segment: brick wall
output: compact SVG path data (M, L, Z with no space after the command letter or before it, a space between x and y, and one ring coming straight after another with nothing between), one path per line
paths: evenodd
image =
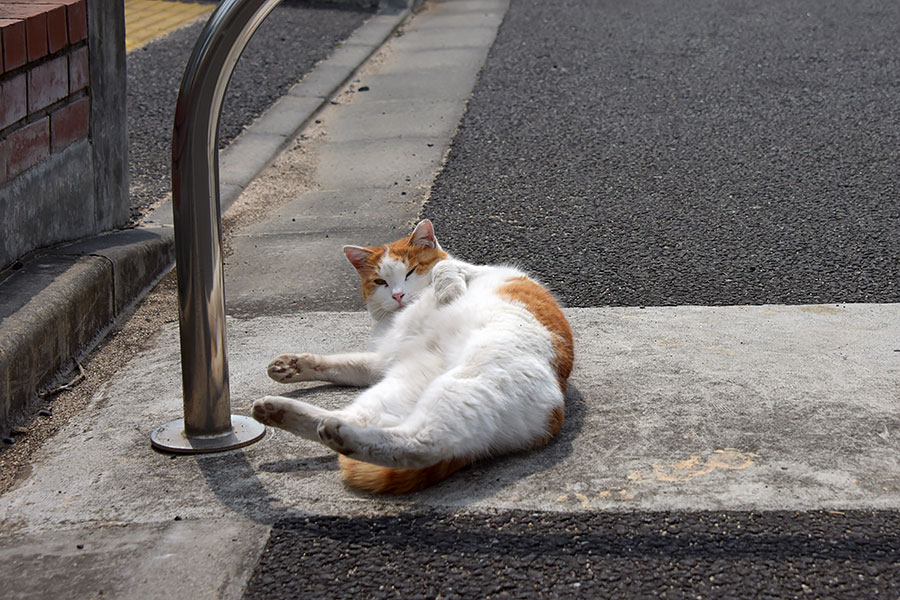
M124 4L121 0L0 0L0 275L30 252L127 226L129 213L127 147Z
M87 14L85 0L0 0L0 118L0 186L74 143L89 136L91 110L89 54L87 44Z

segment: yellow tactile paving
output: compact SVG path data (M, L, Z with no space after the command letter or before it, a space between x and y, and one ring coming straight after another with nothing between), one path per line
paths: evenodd
M126 51L129 52L159 37L193 22L200 17L208 15L216 6L212 4L204 4L181 2L166 0L125 0Z

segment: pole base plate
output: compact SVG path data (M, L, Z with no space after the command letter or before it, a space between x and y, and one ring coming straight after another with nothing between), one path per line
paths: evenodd
M266 429L264 425L249 417L237 415L231 415L231 430L222 434L211 436L188 436L184 430L184 419L177 419L159 427L151 433L151 442L153 447L163 451L186 454L191 454L217 452L239 448L253 443L261 439L265 434Z

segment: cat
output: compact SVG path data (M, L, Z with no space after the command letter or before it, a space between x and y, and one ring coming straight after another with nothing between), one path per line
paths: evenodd
M564 396L574 357L572 330L551 293L521 271L509 266L478 266L452 258L440 247L430 220L420 221L410 236L381 247L344 246L343 252L361 277L362 296L376 324L373 334L374 351L331 355L283 354L268 364L268 375L278 382L325 381L341 385L371 386L346 408L330 411L290 398L269 395L254 402L252 413L256 420L323 444L339 453L340 470L349 486L366 492L402 494L422 490L478 459L539 447L559 433L564 417Z

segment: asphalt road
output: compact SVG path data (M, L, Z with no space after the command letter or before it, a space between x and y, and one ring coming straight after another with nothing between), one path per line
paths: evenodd
M336 4L304 0L283 0L260 26L237 63L224 99L219 133L220 147L224 147L317 63L325 57L371 15L372 11L352 3ZM205 23L201 21L131 52L127 57L129 152L132 218L137 219L149 206L165 197L171 190L171 138L174 110L185 65Z
M894 513L837 512L779 513L629 513L557 514L513 512L489 515L424 513L366 518L310 517L277 524L244 598L253 599L312 597L321 598L893 598L900 596L900 527Z
M900 4L884 0L748 0L672 2L665 0L513 0L444 168L434 187L424 215L435 220L443 246L459 256L478 262L513 261L539 274L569 306L712 305L777 303L900 302L900 44L896 44Z

